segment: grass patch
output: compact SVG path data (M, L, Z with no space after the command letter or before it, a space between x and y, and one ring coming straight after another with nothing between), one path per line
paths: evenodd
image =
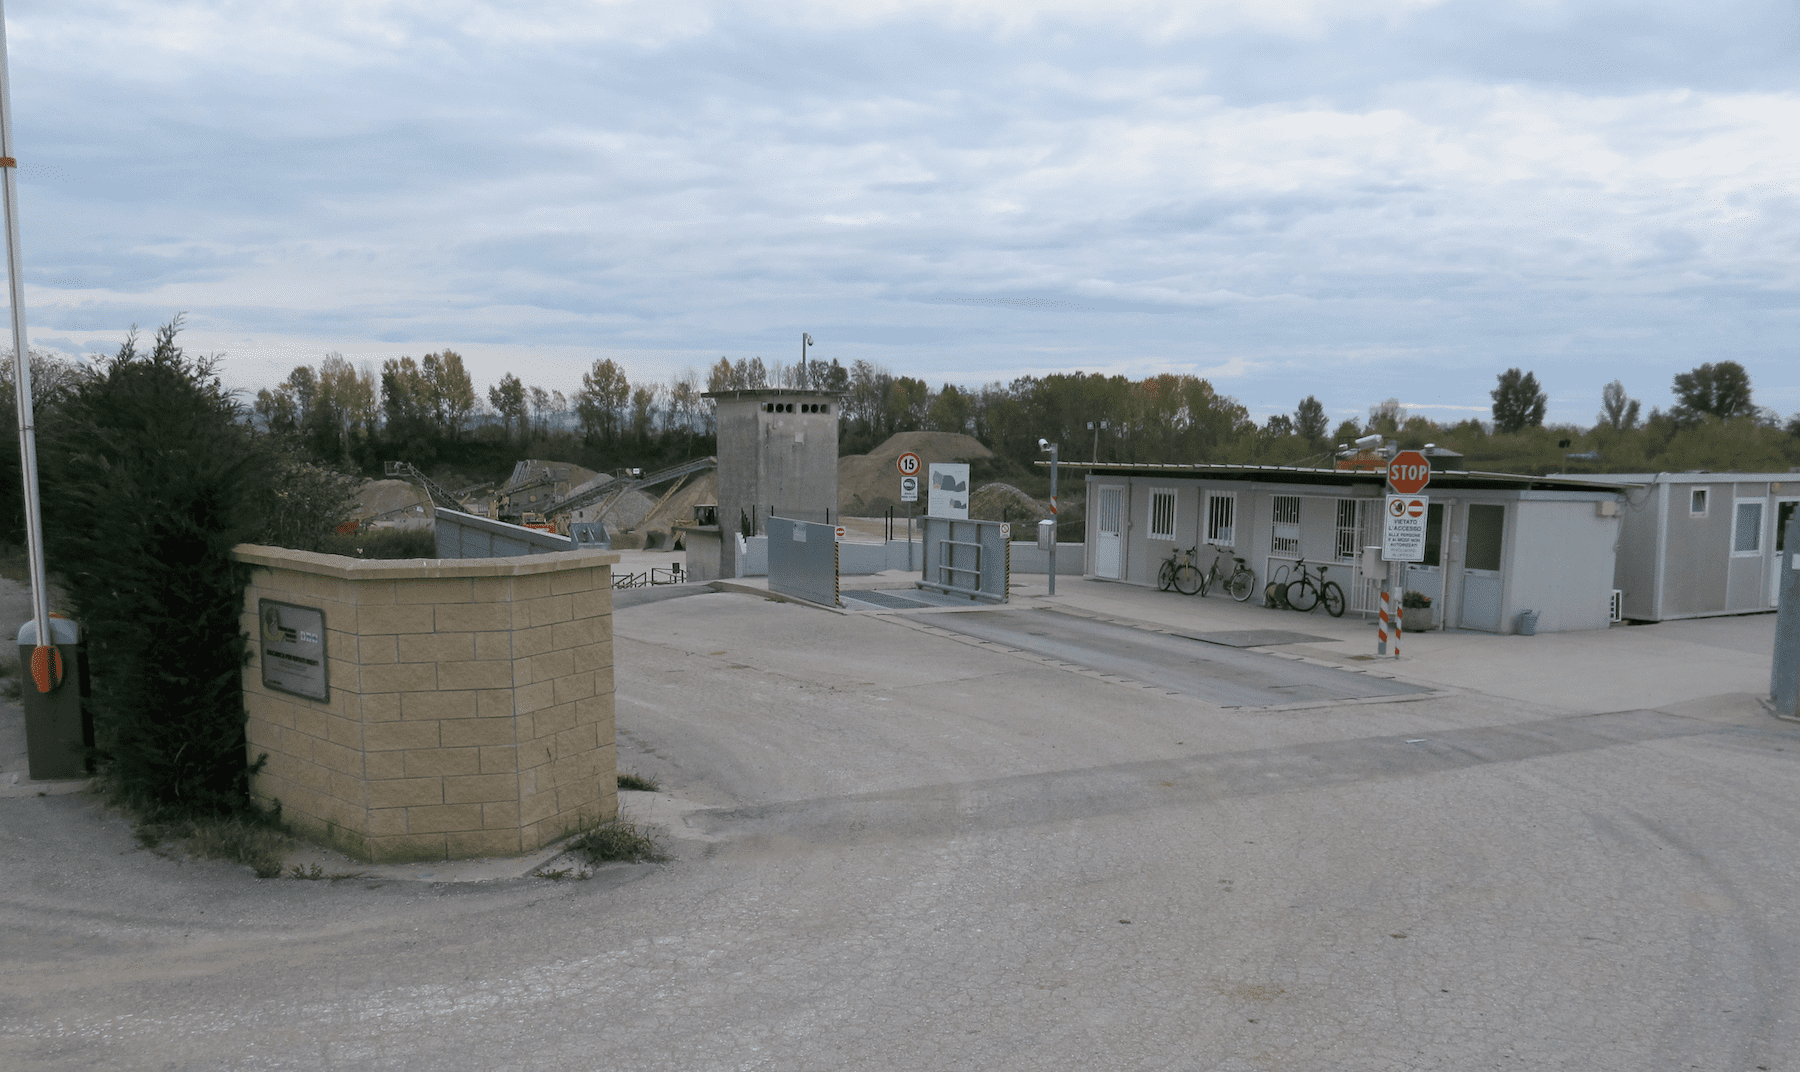
M582 881L591 877L591 872L585 869L577 870L570 868L565 868L550 870L540 868L532 873L534 877L560 882L564 880Z
M615 861L637 862L644 861L656 862L667 859L654 837L630 821L617 819L593 827L581 833L571 841L568 851L579 855L591 865Z
M656 792L660 790L660 784L652 777L642 776L635 773L625 773L617 775L617 785L619 789L638 791Z
M322 542L320 550L326 553L366 559L429 559L437 557L435 534L430 530L374 530L355 534L328 534Z
M140 812L134 823L134 834L141 845L161 855L171 855L170 849L179 850L194 858L217 860L250 866L258 878L273 878L281 875L286 854L300 845L272 814L248 813L225 816L186 814L163 809L147 814ZM329 877L299 874L295 877Z

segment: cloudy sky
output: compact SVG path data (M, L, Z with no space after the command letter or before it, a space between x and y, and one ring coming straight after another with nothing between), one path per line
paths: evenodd
M568 391L596 357L617 358L634 379L662 379L726 356L792 360L806 330L820 359L879 361L896 372L967 385L1053 371L1203 374L1262 418L1315 393L1338 418L1391 396L1438 420L1486 414L1496 372L1515 365L1534 370L1551 395L1551 419L1591 424L1605 383L1618 377L1646 406L1669 404L1672 375L1704 361L1738 360L1751 371L1759 404L1800 411L1800 16L1786 0L1565 2L1388 0L795 2L378 0L5 0L32 343L75 353L113 350L133 322L148 329L185 310L189 348L222 352L228 381L253 390L333 350L358 361L455 348L482 388L505 372Z

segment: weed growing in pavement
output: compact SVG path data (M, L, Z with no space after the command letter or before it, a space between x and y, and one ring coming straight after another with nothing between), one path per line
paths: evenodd
M328 880L334 883L340 881L367 877L365 872L349 872L327 873L316 863L304 868L299 865L292 866L288 872L288 878L311 881Z
M585 869L577 870L570 868L547 870L541 868L531 873L536 877L559 882L569 878L578 881L586 880L591 877L591 871Z
M617 775L617 785L619 789L638 791L656 792L660 790L660 784L652 777L642 776L635 773L626 773Z
M580 832L570 843L568 852L579 854L591 864L615 861L660 861L666 858L652 835L628 820L616 819Z

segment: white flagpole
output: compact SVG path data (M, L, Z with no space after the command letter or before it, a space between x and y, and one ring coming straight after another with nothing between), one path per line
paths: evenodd
M19 432L28 560L31 577L33 612L39 648L54 646L55 640L50 630L38 479L31 378L24 315L24 295L20 249L16 181L16 161L14 153L3 4L0 0L0 187L4 201L7 265L15 366L14 373Z

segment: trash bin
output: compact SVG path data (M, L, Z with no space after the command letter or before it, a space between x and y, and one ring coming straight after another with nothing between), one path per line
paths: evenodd
M1536 632L1539 611L1527 609L1519 612L1517 627L1517 634L1525 636L1534 636Z
M93 724L85 701L90 693L85 640L77 622L62 618L51 618L50 625L55 651L61 654L62 679L47 692L39 690L33 674L32 655L37 646L38 634L36 620L25 622L18 631L21 677L21 701L26 718L28 773L32 780L85 778L92 773Z
M1037 549L1048 552L1053 549L1056 537L1056 521L1049 519L1043 519L1037 523Z

